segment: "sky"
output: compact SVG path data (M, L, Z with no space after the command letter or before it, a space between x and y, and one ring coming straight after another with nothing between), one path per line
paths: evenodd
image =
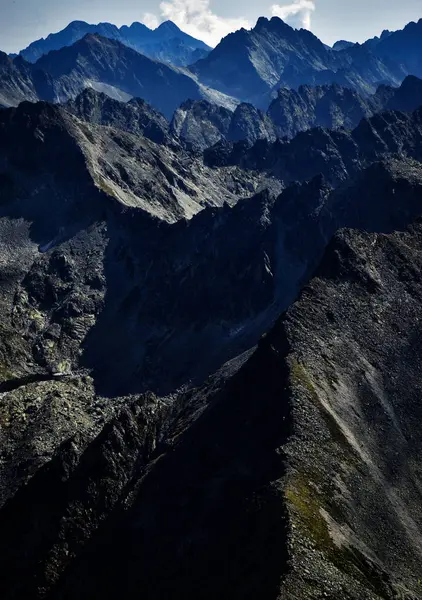
M394 30L403 28L408 22L422 17L422 0L248 0L176 0L0 0L0 49L6 52L17 52L33 41L63 28L72 20L82 20L92 23L108 21L117 25L130 24L134 21L140 21L154 28L161 22L168 19L174 21L181 29L214 47L224 35L241 27L252 28L259 16L279 16L294 27L306 27L326 43L331 44L340 39L362 42L386 29Z

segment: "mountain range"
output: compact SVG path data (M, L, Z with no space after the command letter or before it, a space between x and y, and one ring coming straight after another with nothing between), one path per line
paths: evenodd
M92 87L118 99L127 100L134 96L142 98L170 117L178 106L188 98L197 99L204 98L217 101L224 105L233 106L234 101L217 92L208 89L197 81L190 73L173 66L155 61L124 45L117 41L104 38L94 34L89 34L73 45L50 53L41 57L33 66L20 57L12 60L3 54L1 62L1 103L6 106L15 105L20 101L40 99L61 102L74 97L87 87Z
M359 45L341 41L330 50L308 31L293 29L278 19L260 19L253 30L233 33L189 68L156 60L128 42L129 30L140 39L143 26L117 30L126 41L77 24L32 46L28 59L0 54L0 526L1 597L5 600L163 600L280 600L421 600L422 518L421 347L419 333L422 316L422 89L417 57L421 21Z
M354 129L361 120L384 110L398 110L409 113L422 105L422 80L408 75L399 88L380 86L374 95L366 97L351 89L334 84L323 86L300 86L298 90L281 88L265 113L250 104L242 103L233 111L206 101L187 101L176 111L171 123L171 131L194 148L206 149L222 140L236 142L244 140L251 144L260 139L274 141L278 138L292 138L300 132L319 126L331 129Z
M329 83L338 83L355 89L364 94L374 93L378 85L382 83L396 85L408 74L418 74L410 71L402 64L388 58L381 58L364 46L354 46L338 51L330 49L308 30L302 29L293 29L276 16L270 20L260 17L254 29L249 31L242 29L227 36L208 56L194 64L191 69L206 84L229 95L261 106L266 103L271 92L281 87L297 88L301 84L319 85ZM422 29L422 21L417 27Z
M374 44L353 45L339 50L330 49L307 30L295 30L276 17L269 20L261 17L252 31L240 30L224 38L218 46L187 69L156 61L146 56L147 52L134 43L128 32L144 31L143 27L123 28L126 37L116 33L112 26L105 25L99 28L100 33L87 33L83 38L86 28L79 23L71 24L66 30L49 38L52 50L44 55L49 48L41 44L38 54L22 54L37 62L30 63L20 56L13 59L4 55L0 59L0 105L10 106L24 100L64 101L74 97L89 85L118 99L126 100L134 96L141 97L170 118L183 101L203 99L232 110L240 102L247 102L260 109L266 110L281 88L297 89L302 85L321 86L336 83L342 87L351 88L364 98L374 94L380 85L398 86L407 75L421 75L413 41L421 32L422 20L394 33ZM146 35L161 41L176 31L174 24L167 22ZM174 57L173 64L181 63ZM117 35L111 35L110 28Z
M154 31L141 23L136 22L129 26L123 26L119 28L109 23L102 23L94 25L81 21L74 21L61 31L34 42L19 53L28 62L35 63L39 58L53 50L57 50L72 45L89 34L96 34L105 38L116 40L151 58L178 66L186 66L204 57L211 49L205 43L190 36L182 31L171 21L162 22Z

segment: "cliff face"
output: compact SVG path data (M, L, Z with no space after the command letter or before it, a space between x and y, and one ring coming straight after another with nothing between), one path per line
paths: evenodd
M36 101L41 98L48 100L52 100L54 96L52 79L46 73L30 64L21 58L12 59L0 51L0 105L4 107L14 106L23 101Z

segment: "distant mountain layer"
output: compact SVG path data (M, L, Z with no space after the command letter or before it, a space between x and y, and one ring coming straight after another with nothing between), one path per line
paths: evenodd
M153 31L143 24L136 22L130 26L123 26L119 28L109 23L102 23L94 25L81 21L74 21L61 31L54 34L50 34L47 38L38 40L32 43L19 54L29 62L34 63L42 56L53 50L58 50L64 47L72 45L88 34L97 34L103 37L119 41L124 44L151 58L170 63L177 66L185 66L197 60L206 56L211 49L205 43L190 36L182 31L171 21L166 21Z
M356 48L360 47L368 50L378 57L390 64L393 63L400 65L407 73L422 77L422 19L416 22L410 22L401 30L393 31L384 30L381 35L368 40L362 45L342 40L335 43L333 47L334 50L341 50L353 47Z
M20 56L14 59L1 54L0 63L0 106L15 105L25 99L33 101L38 99L63 102L76 97L85 87L91 87L119 100L127 101L134 96L145 100L170 119L177 108L186 101L205 100L233 111L240 100L243 105L234 113L237 120L230 127L229 139L268 137L279 135L267 118L273 119L277 112L282 135L291 136L305 127L320 124L331 127L352 127L360 115L365 116L384 106L391 86L398 86L409 73L419 74L418 53L410 55L409 45L418 47L418 35L422 22L411 24L402 31L384 35L370 45L354 45L336 50L326 47L310 31L293 29L278 18L270 19L260 18L252 31L242 29L226 37L207 57L196 62L188 69L158 63L117 40L90 33L72 44L50 52L31 64ZM175 28L168 21L152 33L166 41ZM257 109L267 110L269 105L278 96L279 109L272 107L273 115L264 115L243 106L250 103ZM176 130L187 130L191 127L180 112L175 123ZM202 146L215 137L214 123L207 134L202 131ZM123 30L128 36L144 29L136 24ZM381 84L386 98L372 99ZM297 95L279 91L282 87L297 91ZM309 87L332 91L306 92ZM73 24L79 36L85 29ZM297 116L289 115L293 108L298 111ZM355 91L339 92L340 87ZM108 26L103 25L104 33L108 33ZM284 109L283 102L292 107ZM69 33L68 42L74 40ZM395 61L393 54L401 60Z
M317 85L334 83L353 88L365 95L375 93L377 87L382 83L398 85L407 74L419 75L417 59L404 61L397 59L406 54L408 45L412 43L413 28L406 29L390 37L378 45L376 54L370 46L341 44L341 48L330 49L308 30L298 30L290 27L279 18L275 17L270 20L261 17L250 32L243 29L229 35L205 58L190 67L205 84L228 94L262 107L271 91L280 87L296 88L303 84ZM391 44L394 38L401 51L394 56L394 52L386 50L384 44ZM414 56L418 55L419 41L415 45Z

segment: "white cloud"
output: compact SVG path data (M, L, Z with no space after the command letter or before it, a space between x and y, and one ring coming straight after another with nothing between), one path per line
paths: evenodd
M194 37L202 40L211 46L217 45L222 38L231 32L243 28L250 28L251 25L248 20L242 17L238 18L227 18L221 17L214 13L210 6L210 0L170 0L160 2L160 6L161 20L149 13L144 16L144 23L151 27L148 23L146 19L151 23L155 23L164 19L173 21L177 25L185 32Z
M306 29L311 29L311 17L316 8L314 0L294 0L289 4L281 5L275 4L271 6L272 16L278 16L292 26L298 28L302 27Z
M151 29L156 29L159 25L160 22L156 15L152 13L145 13L143 19L143 23L148 27Z

